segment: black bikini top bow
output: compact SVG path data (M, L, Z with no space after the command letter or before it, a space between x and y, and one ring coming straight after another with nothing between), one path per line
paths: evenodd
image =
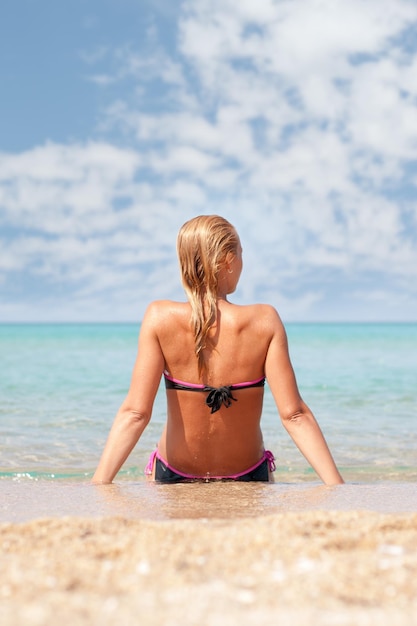
M214 413L220 409L222 404L227 408L231 406L232 400L234 401L238 400L232 395L232 386L224 386L216 388L208 386L205 386L203 391L208 392L205 402L207 406L211 408L211 413Z

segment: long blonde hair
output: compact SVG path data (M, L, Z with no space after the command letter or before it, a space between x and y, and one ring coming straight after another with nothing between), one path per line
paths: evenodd
M207 370L203 350L211 344L208 335L210 329L217 320L217 303L219 271L229 253L236 255L239 239L235 229L226 219L216 215L202 215L187 221L180 229L177 240L177 250L180 266L183 286L191 306L191 325L194 331L195 343L195 353L198 360L198 369L200 377Z

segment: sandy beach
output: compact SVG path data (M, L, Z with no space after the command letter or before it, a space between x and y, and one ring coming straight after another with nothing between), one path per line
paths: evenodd
M170 625L219 625L273 624L301 626L306 625L411 625L417 623L417 514L408 512L393 514L374 511L334 510L271 511L245 516L219 510L219 518L211 506L209 516L204 518L202 487L194 492L200 508L189 519L176 519L175 511L164 520L123 516L88 517L74 516L44 517L18 523L1 523L0 528L1 557L0 562L0 623L4 626L37 626L51 624L92 625L129 624ZM224 502L227 487L223 486L217 494Z

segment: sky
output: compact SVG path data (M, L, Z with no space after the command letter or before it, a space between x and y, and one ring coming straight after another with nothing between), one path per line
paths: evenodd
M198 214L221 214L234 224L242 241L244 268L238 288L230 299L238 304L268 302L277 308L284 321L417 321L417 4L416 0L147 0L14 0L3 5L0 23L0 321L38 322L63 321L140 321L149 302L155 299L184 300L176 255L176 235L183 222Z

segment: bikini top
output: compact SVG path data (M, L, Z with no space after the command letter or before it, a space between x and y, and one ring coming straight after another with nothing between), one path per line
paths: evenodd
M218 411L222 404L227 408L231 406L232 400L236 402L237 398L233 397L232 392L243 388L262 387L265 385L265 376L255 380L218 387L213 387L206 385L189 383L173 378L166 372L164 372L165 383L166 389L184 390L198 392L204 392L208 394L204 403L211 409L211 413Z

